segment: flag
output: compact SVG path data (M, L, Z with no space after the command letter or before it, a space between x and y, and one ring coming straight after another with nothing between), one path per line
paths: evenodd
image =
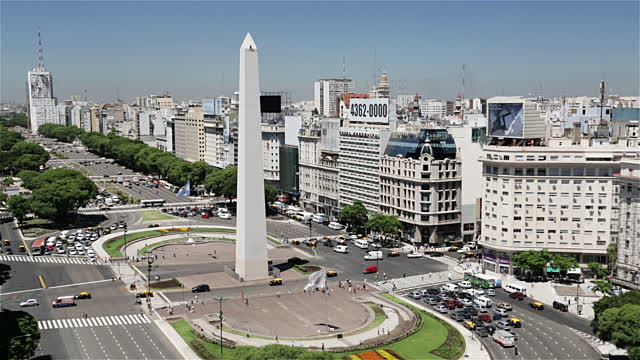
M181 187L176 196L176 197L180 197L184 195L190 196L190 180L188 180L186 184L182 187Z
M326 282L327 278L326 269L322 269L312 274L309 278L308 283L304 288L304 290L314 289L312 288L322 289L326 288Z

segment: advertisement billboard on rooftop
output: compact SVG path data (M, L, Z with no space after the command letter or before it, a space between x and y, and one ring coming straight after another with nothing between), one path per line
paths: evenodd
M509 138L523 138L523 103L490 103L488 112L489 116L489 136Z
M371 99L367 98L350 98L350 107L349 118L351 122L357 122L387 124L389 123L390 109L388 98L375 98Z

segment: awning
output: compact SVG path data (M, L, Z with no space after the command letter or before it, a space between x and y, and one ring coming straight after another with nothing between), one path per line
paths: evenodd
M560 269L558 268L547 267L546 269L547 273L559 273L560 271Z

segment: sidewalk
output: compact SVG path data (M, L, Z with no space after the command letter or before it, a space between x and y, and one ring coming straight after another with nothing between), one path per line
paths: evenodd
M389 292L394 292L401 291L447 283L447 282L458 281L462 280L462 275L454 271L440 271L442 272L430 273L419 275L409 276L405 278L396 278L375 282L375 285L380 288Z

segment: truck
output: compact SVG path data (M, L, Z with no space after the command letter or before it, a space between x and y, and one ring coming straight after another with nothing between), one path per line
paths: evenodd
M44 239L38 239L34 241L32 245L32 256L36 256L41 255L44 253Z
M117 179L117 183L118 183L122 184L124 180L122 176L119 176Z
M505 330L497 330L493 335L493 340L497 343L504 347L509 347L514 346L515 339L515 335Z
M55 300L52 303L53 308L57 308L66 307L76 306L75 300L75 296L67 296L63 297L59 297Z
M369 251L364 257L365 260L381 260L383 259L383 255L382 251Z

